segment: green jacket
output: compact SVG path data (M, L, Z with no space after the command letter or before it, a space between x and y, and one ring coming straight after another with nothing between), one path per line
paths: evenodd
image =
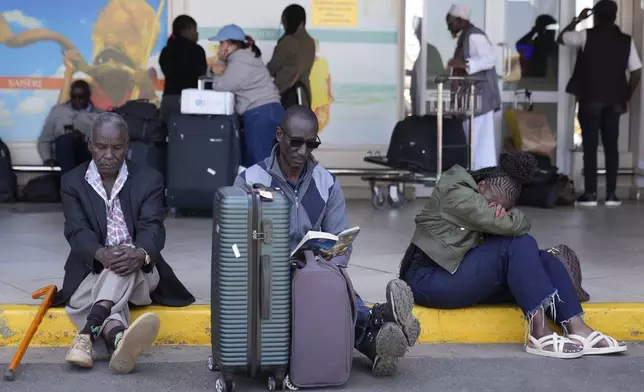
M495 217L495 208L489 206L489 202L483 195L479 193L477 184L467 170L460 166L455 165L444 173L440 178L431 197L420 214L415 219L416 229L411 242L418 247L435 262L452 274L456 272L463 258L467 252L482 242L485 234L508 236L516 236L525 234L530 230L531 226L529 221L522 211L512 208L511 215L506 214L501 218Z

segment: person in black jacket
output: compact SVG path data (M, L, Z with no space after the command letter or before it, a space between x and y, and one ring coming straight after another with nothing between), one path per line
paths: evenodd
M66 313L79 330L65 358L66 362L78 367L91 368L93 364L93 344L102 339L112 353L109 366L115 373L129 373L143 350L153 343L159 329L160 319L153 313L145 313L131 323L130 304L143 306L155 303L168 306L188 306L196 300L179 280L161 254L166 236L164 224L165 212L163 204L163 176L148 166L139 166L125 160L129 139L126 121L119 115L109 112L100 114L94 123L89 144L92 160L79 166L62 176L61 191L64 216L64 234L71 248L65 267L63 286L54 299L54 306L65 306Z
M180 15L173 20L172 33L160 55L159 62L165 78L165 84L161 106L161 117L166 122L171 114L180 112L180 97L183 89L192 88L197 88L199 77L205 75L208 68L205 51L197 42L199 38L196 21L188 15Z
M600 133L605 157L606 181L606 193L605 206L616 207L622 204L616 194L619 154L618 145L620 116L626 112L630 101L640 83L642 63L631 36L623 33L615 23L618 11L618 5L613 0L601 0L591 9L586 8L564 28L557 39L557 43L579 49L577 60L565 92L575 96L579 105L577 116L581 127L582 137L584 176L584 192L578 199L576 205L594 208L598 204L597 191L597 156ZM575 31L576 25L593 15L594 27L590 29Z

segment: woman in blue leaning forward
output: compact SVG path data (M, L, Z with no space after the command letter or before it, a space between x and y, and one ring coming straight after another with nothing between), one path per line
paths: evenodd
M266 67L261 58L261 52L251 37L247 36L239 26L232 24L223 27L211 40L220 42L218 53L219 62L211 66L214 74L213 90L230 92L235 94L235 111L243 117L245 140L245 158L243 164L247 168L270 156L276 130L282 119L284 111L280 101L280 95Z

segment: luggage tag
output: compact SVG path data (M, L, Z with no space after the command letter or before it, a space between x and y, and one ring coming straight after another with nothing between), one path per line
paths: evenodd
M258 192L261 198L265 200L274 200L274 198L273 193L267 190L263 189L259 189Z

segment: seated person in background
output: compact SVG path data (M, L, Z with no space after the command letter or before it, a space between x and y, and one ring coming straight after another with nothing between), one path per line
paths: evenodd
M235 111L243 117L246 149L243 167L249 167L260 162L270 156L274 140L275 130L279 125L284 114L284 110L280 102L280 95L266 67L261 58L261 51L255 44L251 37L247 36L239 26L233 25L227 25L222 28L215 37L211 37L210 41L220 41L218 55L220 62L213 65L212 69L214 74L213 85L213 90L235 93Z
M161 255L165 240L163 193L165 184L162 175L154 169L124 161L128 146L128 130L124 119L116 113L102 113L96 120L92 129L89 144L92 160L79 166L62 177L61 190L65 221L64 234L71 248L65 267L64 285L55 298L54 306L65 305L67 314L80 331L65 358L67 362L80 367L92 368L93 343L102 336L109 350L113 350L109 366L116 373L127 373L132 370L138 357L145 348L153 343L159 329L159 318L151 313L145 313L130 325L129 304L140 306L156 303L169 306L186 306L194 302L194 298L179 281Z
M56 105L51 110L45 121L41 134L38 139L38 151L45 165L52 166L58 165L63 173L68 172L80 164L91 159L91 155L88 150L87 139L90 135L92 123L101 111L94 107L91 101L91 94L89 84L83 80L77 80L72 83L69 102Z
M295 249L300 241L310 230L327 232L336 235L348 228L345 200L342 189L336 178L320 165L310 153L319 146L317 118L309 108L297 105L286 110L284 118L276 133L278 144L274 147L270 157L242 172L235 181L235 186L247 189L258 183L268 187L279 187L291 201L291 250ZM408 286L403 281L395 279L386 286L387 303L375 304L372 309L367 308L360 297L356 296L358 316L355 328L356 348L373 361L372 371L374 375L393 375L397 370L399 359L403 357L409 347L414 345L420 333L420 324L412 314L413 304L413 296ZM347 265L348 252L341 260L333 260L337 265Z
M444 309L464 308L483 303L516 302L522 310L529 325L529 333L526 351L532 354L557 358L575 358L589 354L605 354L626 351L626 346L586 325L582 318L583 312L569 275L564 266L556 257L545 251L540 251L535 239L527 234L531 226L527 218L520 210L513 208L520 194L520 183L530 177L536 168L536 161L530 154L521 152L503 156L500 167L486 168L471 172L457 165L451 168L442 175L424 209L416 218L416 231L401 264L400 277L408 283L412 290L417 304L428 307ZM549 326L546 315L562 327L567 337L558 336Z

